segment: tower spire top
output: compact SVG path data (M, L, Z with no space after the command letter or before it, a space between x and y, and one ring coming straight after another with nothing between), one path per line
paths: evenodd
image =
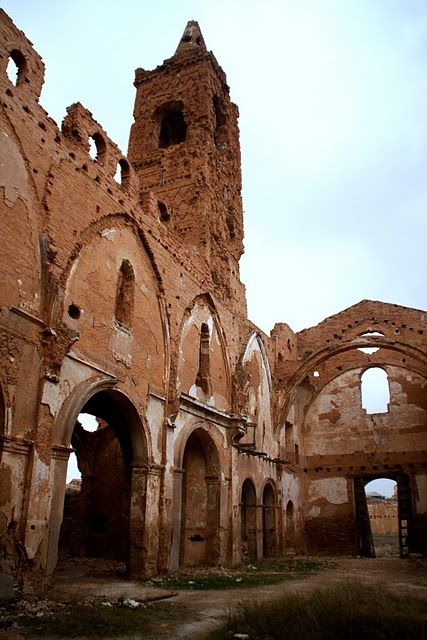
M190 20L187 24L183 34L174 55L183 54L194 53L198 51L206 52L207 50L199 25L197 21Z

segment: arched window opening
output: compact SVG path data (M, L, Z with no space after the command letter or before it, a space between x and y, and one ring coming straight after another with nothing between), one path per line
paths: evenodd
M89 139L89 154L92 159L97 162L101 163L104 161L106 152L106 144L104 139L100 133L96 132Z
M127 260L123 260L119 271L117 289L115 315L116 321L125 328L130 329L132 324L134 304L134 295L135 281L133 269L129 261Z
M27 66L25 58L23 54L18 50L12 50L9 55L9 59L7 67L7 74L9 79L11 83L17 86L25 80L25 75Z
M159 215L160 220L165 223L169 222L171 218L171 216L165 203L158 201L158 205Z
M156 113L156 117L159 122L159 135L158 144L159 148L167 148L167 147L179 144L185 141L187 136L187 125L185 121L183 110L183 105L180 101L179 103L172 103L159 109Z
M226 115L224 105L222 100L217 96L213 96L213 104L215 116L215 131L214 136L215 144L220 147L224 147L226 140Z
M397 482L391 479L385 478L379 478L368 482L365 486L365 493L373 546L375 556L396 556L400 554L399 539L398 504L397 489Z
M388 377L386 371L378 367L373 367L366 370L361 377L361 398L362 408L366 410L367 414L384 413L388 413L388 405L390 401L390 394L388 381Z
M120 159L118 162L116 172L113 179L125 189L128 189L130 174L130 170L128 162L124 159Z
M199 355L199 367L196 379L196 386L200 387L204 393L208 396L211 394L210 371L210 334L208 325L206 323L202 323L200 332Z

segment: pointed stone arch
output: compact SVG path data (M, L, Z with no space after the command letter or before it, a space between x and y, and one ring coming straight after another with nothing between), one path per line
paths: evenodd
M184 313L179 332L179 345L176 363L176 392L190 395L222 410L229 410L231 406L231 381L229 359L225 336L221 323L212 298L209 294L203 294L195 298Z
M249 426L248 431L240 443L252 442L261 450L263 446L273 446L272 409L271 402L272 385L269 363L263 342L258 332L254 332L250 336L236 369L235 384L235 410L249 418Z

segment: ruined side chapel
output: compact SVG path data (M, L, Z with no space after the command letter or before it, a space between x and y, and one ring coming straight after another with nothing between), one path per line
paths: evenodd
M213 54L208 51L197 23L189 22L173 56L153 71L136 69L134 119L125 156L80 102L69 107L60 129L38 103L44 80L44 62L24 35L1 10L0 85L2 100L0 127L1 286L0 291L0 545L3 570L12 575L29 570L42 581L53 576L59 554L122 560L130 576L148 576L186 566L229 564L292 552L373 554L364 486L374 478L389 478L397 482L398 522L401 555L427 552L427 405L426 312L367 299L297 334L280 321L267 336L247 318L245 291L239 276L239 260L244 248L238 110L230 100L226 77ZM372 369L381 369L389 396L383 411L372 414L363 407L363 381ZM81 482L65 486L69 455L76 455ZM5 70L11 62L17 67L16 81L10 80ZM89 430L81 414L92 416L96 428Z

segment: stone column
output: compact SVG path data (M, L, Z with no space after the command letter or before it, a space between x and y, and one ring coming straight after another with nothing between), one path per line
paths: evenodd
M145 522L145 511L147 487L147 467L144 463L143 465L132 465L131 486L130 511L129 518L129 557L127 570L130 576L140 575L144 575L145 569L145 559L146 553L144 535L146 523Z
M25 490L25 486L28 481L28 470L32 443L22 438L2 435L0 438L0 458L1 462L0 485L1 506L0 519L0 534L5 532L9 529L14 532L13 535L18 539L22 541L24 536L25 526L22 521Z
M145 566L145 570L148 575L156 575L158 571L158 564L160 515L159 511L161 478L165 468L161 465L152 464L147 469L146 498L145 515L145 530L144 534L146 551Z
M171 556L170 561L170 569L173 571L179 569L180 555L181 534L182 518L182 497L183 475L185 471L182 469L175 468L173 472L173 509L172 520L173 524L172 535Z
M264 534L263 517L263 505L257 505L253 508L256 509L256 555L257 559L263 558L263 538Z
M50 479L52 490L52 496L50 506L50 514L47 549L46 556L46 572L48 577L52 575L56 567L57 561L60 530L63 517L64 499L66 480L67 467L69 456L74 449L59 445L57 445L52 448L51 472Z
M138 576L154 575L157 571L157 564L159 529L159 502L160 478L164 468L158 465L136 464L132 468L129 533L130 541L128 572L131 576Z
M213 565L218 564L219 560L223 557L221 552L223 552L221 541L220 529L221 523L221 481L216 477L210 477L206 477L207 493L206 534L207 532L206 557L207 563Z

